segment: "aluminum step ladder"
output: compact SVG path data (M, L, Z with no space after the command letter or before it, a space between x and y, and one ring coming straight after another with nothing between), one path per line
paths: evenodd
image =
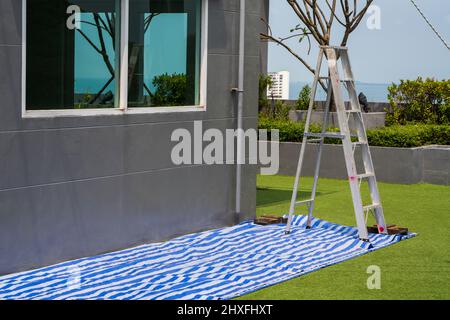
M319 53L314 80L311 90L311 97L305 125L305 130L301 147L293 190L288 220L286 228L286 234L291 233L292 220L297 206L306 205L308 210L307 228L311 228L322 154L323 147L325 138L342 140L342 144L353 203L359 238L364 241L368 241L367 220L369 213L373 213L380 233L387 234L387 230L373 164L361 110L355 87L355 82L351 67L347 47L340 47L322 46ZM314 179L310 199L297 201L300 178L305 155L306 146L311 143L318 144L318 150L315 168ZM321 133L313 133L309 131L312 113L319 82L326 81L327 95ZM336 108L340 132L328 132L328 122L329 114L332 104L332 99ZM364 206L361 195L361 181L367 181L372 203ZM362 153L362 159L364 166L364 172L358 172L355 152L358 145ZM327 76L320 76L323 63L329 67ZM348 93L349 101L349 108L345 104L343 92L345 89ZM339 76L339 65L341 66L343 77ZM352 131L349 124L352 118Z

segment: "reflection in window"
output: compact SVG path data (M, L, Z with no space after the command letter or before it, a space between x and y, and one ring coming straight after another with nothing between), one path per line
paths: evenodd
M26 53L27 57L26 82L26 104L28 110L45 109L111 108L117 106L118 63L116 57L118 58L120 25L116 18L116 14L120 9L120 1L114 0L73 0L69 1L59 0L27 0L27 36Z
M200 49L200 16L201 0L130 0L129 37L129 78L128 107L173 106L199 105L199 71Z

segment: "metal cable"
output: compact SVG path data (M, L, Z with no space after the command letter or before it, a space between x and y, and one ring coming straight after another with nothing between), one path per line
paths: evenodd
M437 36L448 50L450 50L450 47L444 39L439 33L435 27L434 27L421 10L418 6L414 0L410 0L411 2L423 18Z

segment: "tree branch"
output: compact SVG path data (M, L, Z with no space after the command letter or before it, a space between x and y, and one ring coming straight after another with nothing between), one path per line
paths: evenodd
M260 36L261 36L261 40L269 42L273 42L276 43L281 46L285 49L293 56L298 60L313 74L315 74L315 69L312 68L305 60L282 41L279 39L277 39L272 36L267 34L261 33ZM323 84L321 80L319 83L324 90L327 91L325 84Z

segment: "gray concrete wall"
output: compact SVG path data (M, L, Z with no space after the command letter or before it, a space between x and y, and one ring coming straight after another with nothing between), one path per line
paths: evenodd
M446 185L450 185L450 146L430 146L419 148L399 148L371 147L371 152L378 181L406 184L425 183ZM348 179L347 177L342 146L336 145L324 145L323 157L320 176L326 178ZM280 174L291 175L295 175L296 169L301 143L280 143ZM308 145L305 159L305 163L302 175L309 176L313 176L316 161L317 145ZM363 165L358 148L355 153L359 172L363 173Z
M177 167L171 163L170 152L174 144L169 141L172 130L182 127L192 131L194 120L204 120L203 127L234 128L236 124L236 100L230 89L237 86L239 0L209 0L207 112L168 113L137 115L25 119L21 118L21 24L21 0L0 0L0 248L0 274L8 273L47 265L61 261L119 249L154 241L164 240L178 235L235 223L234 205L235 197L235 167L198 165ZM260 48L259 35L262 0L249 0L247 8L245 86L245 127L257 127L258 76L260 69ZM245 166L242 207L245 214L240 219L252 218L255 214L256 184L256 167Z

